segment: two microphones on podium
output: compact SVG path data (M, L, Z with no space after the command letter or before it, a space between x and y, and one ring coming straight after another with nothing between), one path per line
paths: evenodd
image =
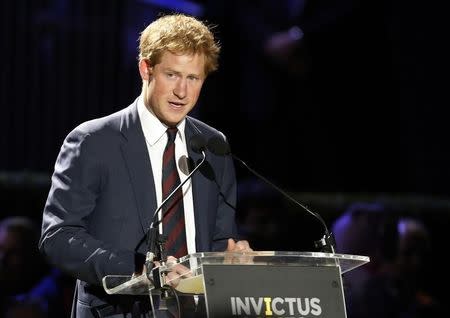
M154 279L155 277L151 277L151 272L155 259L163 263L163 265L167 258L164 248L166 237L160 234L158 226L164 216L159 217L159 213L176 192L200 169L207 159L207 153L209 152L217 156L230 156L258 178L263 181L275 190L313 216L321 223L324 229L324 233L323 237L314 242L316 248L322 252L335 253L335 243L332 233L329 231L325 221L318 213L312 211L303 204L297 201L285 191L254 170L232 152L229 145L222 136L215 136L208 139L202 134L195 134L189 141L189 148L194 152L203 156L195 165L189 158L182 156L178 162L179 169L187 175L181 183L162 201L153 214L150 225L146 234L148 247L146 258L146 269L148 277Z

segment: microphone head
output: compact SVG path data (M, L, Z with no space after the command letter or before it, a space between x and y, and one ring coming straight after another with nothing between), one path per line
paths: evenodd
M189 142L191 148L194 152L199 153L206 149L207 145L207 142L205 137L201 134L197 134L193 136L192 137Z
M207 146L208 148L213 154L221 156L230 154L231 152L229 144L221 137L217 136L216 136L209 139L208 142Z

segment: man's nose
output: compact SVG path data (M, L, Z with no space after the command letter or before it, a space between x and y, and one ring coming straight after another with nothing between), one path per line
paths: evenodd
M182 99L186 97L187 93L187 83L186 79L179 79L176 84L175 89L174 87L173 93L180 99Z

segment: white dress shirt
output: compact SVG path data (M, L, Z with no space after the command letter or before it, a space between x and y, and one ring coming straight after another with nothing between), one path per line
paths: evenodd
M138 113L146 142L154 178L154 182L158 208L162 201L162 158L168 139L166 131L168 127L159 121L159 119L144 104L141 95L138 99ZM195 237L195 224L193 203L192 188L191 180L188 180L183 186L183 203L184 207L187 249L189 254L196 252ZM188 157L187 146L184 130L185 128L185 119L177 125L178 131L175 141L175 155L177 163L182 156ZM179 163L177 168L182 183L187 177L186 171L181 171ZM159 226L160 233L162 233L162 221ZM154 211L148 211L153 217ZM159 219L161 219L161 210L159 213Z

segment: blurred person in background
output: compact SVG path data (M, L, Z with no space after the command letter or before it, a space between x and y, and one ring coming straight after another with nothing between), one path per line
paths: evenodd
M365 310L363 317L372 318L378 317L395 318L399 317L406 318L417 318L440 317L444 316L443 307L433 293L433 287L430 281L433 276L432 247L430 234L424 223L419 219L408 217L403 217L398 220L397 229L398 239L396 243L397 252L394 262L372 277L367 283L363 300Z
M13 216L5 219L0 222L0 314L1 318L8 314L12 317L29 317L23 312L32 312L38 316L42 315L46 317L57 317L57 314L61 314L65 311L57 311L60 307L64 305L60 297L63 292L55 282L48 265L44 260L38 250L39 228L32 219L22 216ZM42 286L43 281L57 285L52 292L44 293ZM23 313L17 316L15 313ZM51 314L55 311L55 315Z
M349 318L364 318L366 309L365 296L368 282L386 267L394 261L396 250L396 242L397 238L396 225L396 218L383 204L368 202L356 202L351 204L343 214L335 220L332 226L332 231L335 236L337 253L370 256L370 262L343 275L343 281L347 312Z
M382 204L376 203L353 203L346 212L337 219L333 225L337 245L336 252L341 253L370 256L370 262L343 275L344 289L348 318L415 318L436 317L443 316L442 307L432 293L432 288L429 278L432 270L431 263L431 243L430 234L423 222L418 219L407 217L402 217Z

